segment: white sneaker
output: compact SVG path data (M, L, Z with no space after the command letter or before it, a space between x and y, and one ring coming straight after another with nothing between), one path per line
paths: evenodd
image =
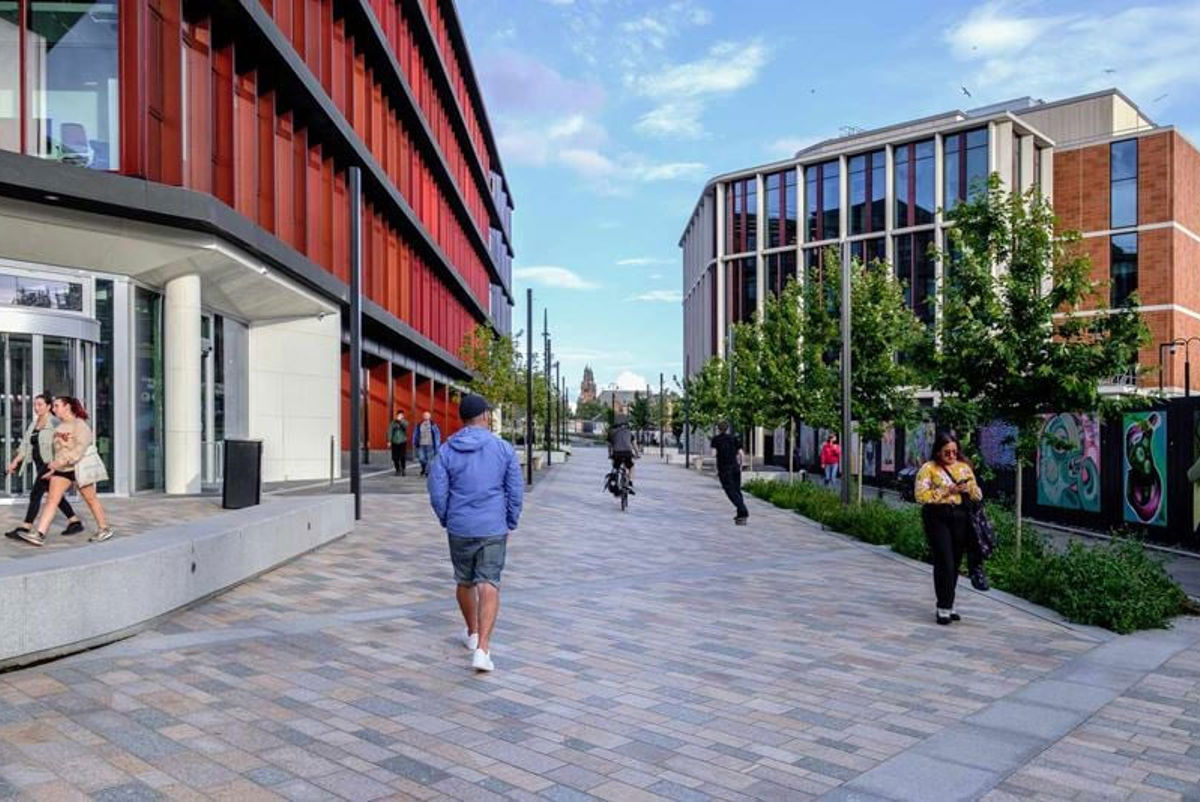
M465 626L460 634L460 640L464 648L473 651L478 648L478 633L471 634Z
M477 648L474 651L472 662L472 667L478 672L490 672L494 670L494 665L490 657L489 653Z

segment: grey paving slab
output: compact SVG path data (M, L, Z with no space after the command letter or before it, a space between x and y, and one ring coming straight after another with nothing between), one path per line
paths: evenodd
M751 526L738 528L715 480L646 459L638 466L639 493L625 515L599 489L604 457L584 451L540 477L509 548L493 675L475 676L454 636L458 627L444 537L413 477L373 477L360 529L338 542L164 621L125 642L51 664L0 675L0 779L18 792L63 796L121 788L173 798L260 799L804 799L1085 798L1098 787L1124 798L1185 799L1200 747L1200 630L1183 621L1174 631L1112 639L999 595L964 593L964 623L943 629L932 623L928 568L813 527L798 517L751 499Z

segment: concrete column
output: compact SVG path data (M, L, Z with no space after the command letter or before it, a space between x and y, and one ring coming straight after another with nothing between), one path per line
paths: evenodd
M164 314L165 434L165 489L168 494L183 494L198 493L201 487L201 283L198 275L187 275L169 281L165 288Z

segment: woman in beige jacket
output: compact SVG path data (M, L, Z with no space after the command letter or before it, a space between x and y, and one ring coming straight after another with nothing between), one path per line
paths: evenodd
M49 482L48 498L34 531L19 534L22 539L39 546L44 544L44 537L53 518L57 504L75 480L75 466L82 458L93 441L93 434L86 422L87 413L80 401L74 397L60 396L55 399L50 411L61 421L54 433L54 458L48 465L44 476ZM94 484L79 487L80 493L96 520L98 531L88 540L98 542L112 538L113 530L108 524Z

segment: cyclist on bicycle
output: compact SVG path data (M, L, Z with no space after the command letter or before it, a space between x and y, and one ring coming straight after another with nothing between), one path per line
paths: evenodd
M628 424L627 416L617 416L616 422L608 434L608 450L614 472L623 464L627 469L630 487L632 488L634 459L639 455L637 445Z

